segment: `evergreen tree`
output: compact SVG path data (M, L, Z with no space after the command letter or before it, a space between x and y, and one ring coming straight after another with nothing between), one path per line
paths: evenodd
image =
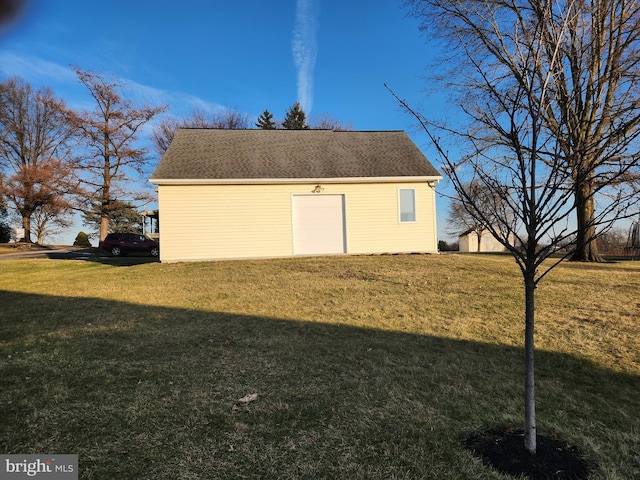
M0 243L8 243L11 238L11 229L5 221L7 217L7 210L5 206L0 202Z
M258 118L258 122L254 125L261 129L277 129L276 123L273 119L273 115L266 109Z
M108 232L129 233L142 233L142 228L141 217L135 206L127 202L115 200L110 203L110 207L107 212L108 216ZM102 208L98 205L94 205L92 211L88 212L84 212L82 216L84 225L89 227L98 232L100 231L101 220L102 216Z
M306 122L306 115L299 102L296 102L287 112L285 119L283 122L283 126L285 129L298 130L305 129L309 129L309 126Z
M80 231L76 237L74 242L73 244L74 246L85 247L90 247L92 246L90 242L88 234L83 231Z

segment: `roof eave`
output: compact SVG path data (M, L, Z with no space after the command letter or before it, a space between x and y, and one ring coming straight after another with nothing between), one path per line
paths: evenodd
M272 184L270 185L289 184L316 184L320 183L331 184L375 183L428 183L441 181L443 176L401 176L399 177L352 177L330 178L252 178L230 179L164 179L150 178L150 182L157 185L259 185Z

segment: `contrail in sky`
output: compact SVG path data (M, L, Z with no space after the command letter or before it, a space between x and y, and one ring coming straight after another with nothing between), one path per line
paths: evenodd
M293 33L292 48L294 63L297 70L297 88L298 100L306 114L309 115L313 105L313 73L317 56L317 44L316 33L318 26L318 0L297 0L295 25Z

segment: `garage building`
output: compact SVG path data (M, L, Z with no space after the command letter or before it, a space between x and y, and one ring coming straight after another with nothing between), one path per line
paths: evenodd
M437 252L435 188L441 176L407 135L401 131L260 130L179 129L150 180L157 185L160 226L160 260L165 262L213 260L218 259L284 257L300 255L324 255Z

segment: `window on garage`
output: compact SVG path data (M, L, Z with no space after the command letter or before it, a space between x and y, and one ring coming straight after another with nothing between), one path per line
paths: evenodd
M415 189L399 189L399 214L401 223L410 222L416 222L415 194Z

